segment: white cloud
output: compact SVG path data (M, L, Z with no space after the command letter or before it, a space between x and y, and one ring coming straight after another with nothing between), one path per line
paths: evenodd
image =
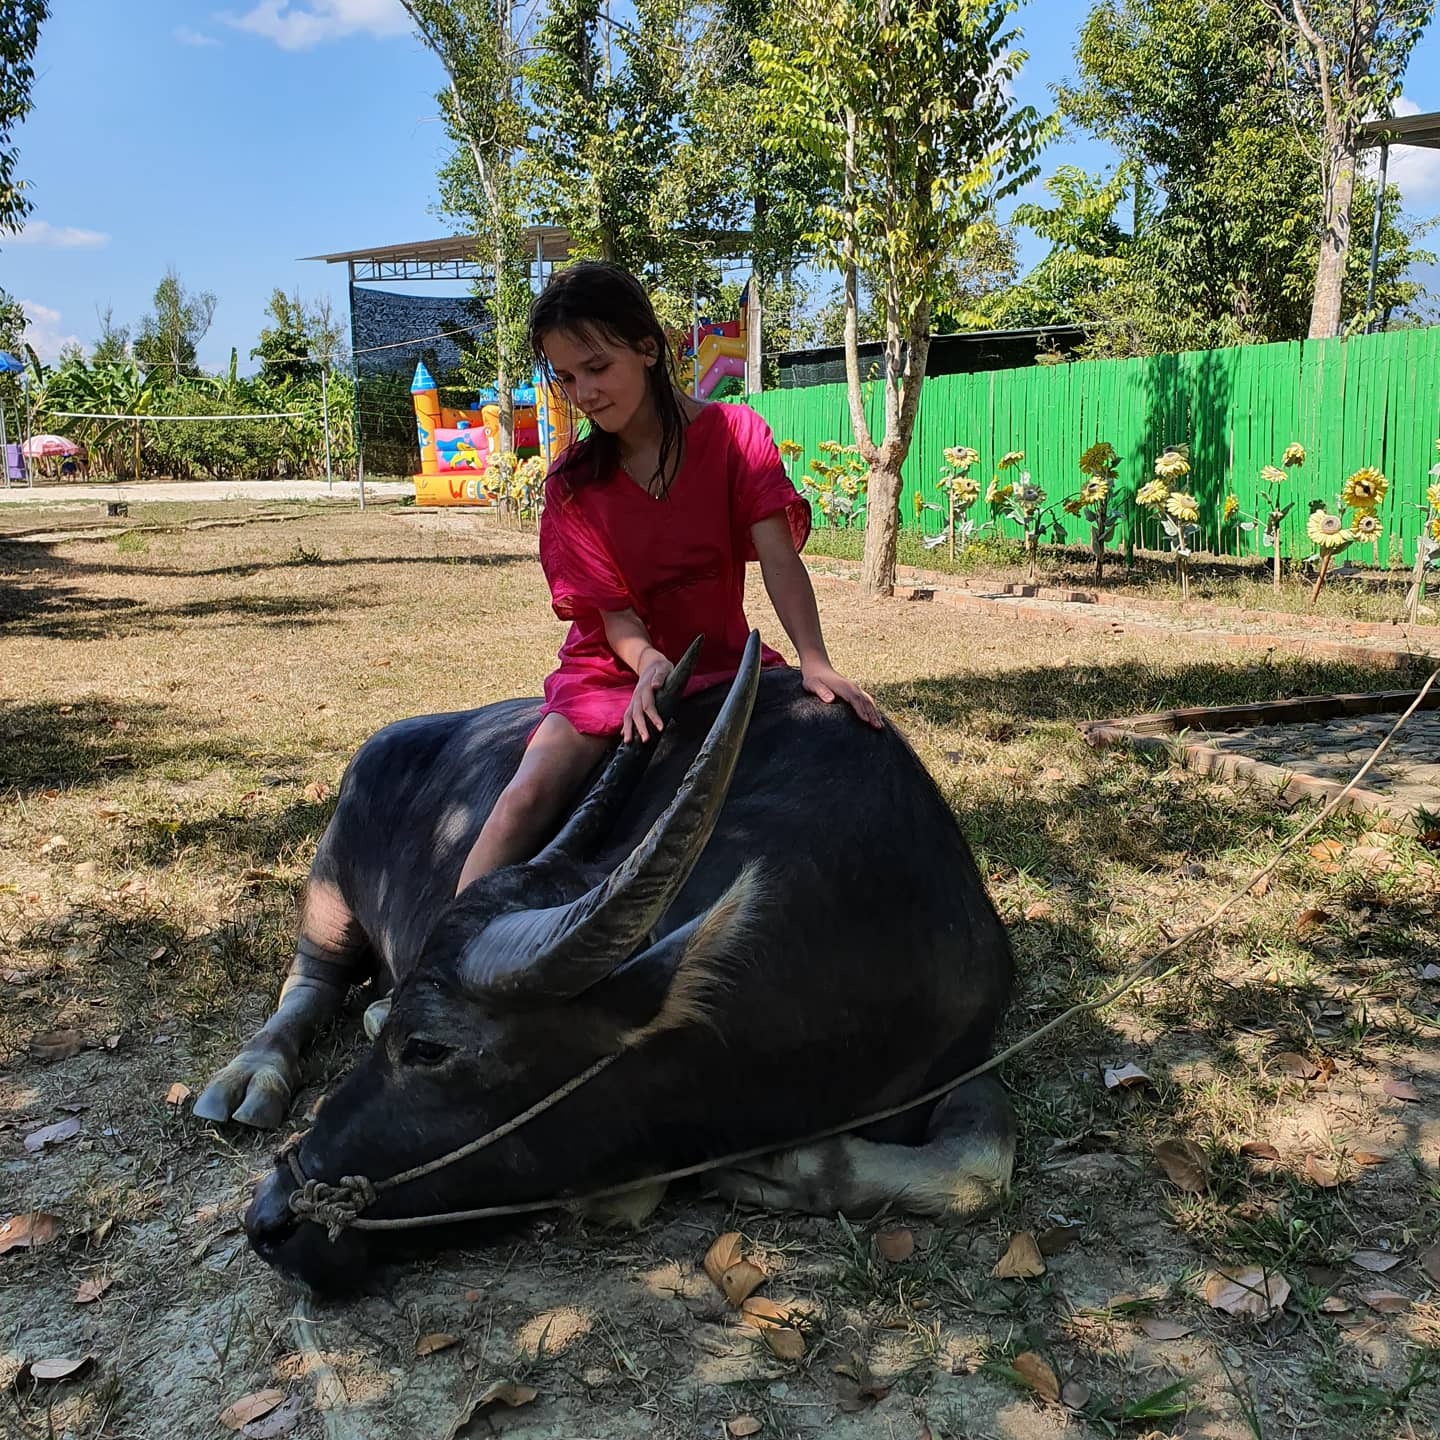
M303 50L328 41L358 34L385 37L408 33L411 23L398 0L311 0L304 5L288 0L260 0L241 15L222 11L216 17L232 27L270 39L283 50Z
M1425 210L1440 202L1440 149L1411 146L1392 146L1388 153L1387 180L1399 187L1406 207L1412 210ZM1394 113L1398 118L1422 113L1422 107L1403 95L1395 102Z
M55 226L45 221L30 221L18 233L7 238L4 243L8 245L32 245L53 248L73 248L90 249L103 247L108 244L111 237L108 233L68 226Z
M19 303L26 315L25 342L33 348L42 362L50 364L56 361L62 348L72 344L83 344L79 336L65 331L61 325L62 315L58 310L30 300L20 299Z
M193 48L201 48L219 46L221 42L216 38L183 25L176 28L173 32L173 38L181 45Z

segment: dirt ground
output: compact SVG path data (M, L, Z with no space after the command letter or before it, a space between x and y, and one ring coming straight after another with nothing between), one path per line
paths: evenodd
M127 522L40 507L0 512L0 1221L0 1432L2 1436L220 1436L224 1408L265 1389L286 1399L249 1432L315 1438L839 1436L839 1440L1041 1440L1062 1434L1269 1437L1432 1436L1440 1419L1440 882L1429 840L1337 819L1287 856L1272 881L1162 978L1058 1033L1004 1068L1024 1132L1014 1193L1002 1211L969 1228L733 1212L695 1185L673 1193L639 1231L609 1231L552 1214L501 1243L384 1270L360 1301L322 1303L297 1292L250 1255L238 1219L276 1138L197 1123L173 1085L196 1091L268 1012L291 952L296 897L347 757L388 720L537 691L559 640L530 537L477 516L242 503L222 507L134 506ZM870 686L931 765L1010 925L1021 973L1007 1041L1085 998L1212 909L1306 819L1151 758L1086 748L1076 722L1161 708L1399 685L1429 672L1238 655L1183 631L1163 640L1017 624L928 604L863 602L848 584L817 583L835 663ZM715 1236L735 1229L767 1275L762 1294L793 1309L805 1354L782 1360L728 1308L699 1263ZM1264 1319L1214 1308L1215 1272L1252 1267L1290 1290ZM361 1044L355 1006L313 1057L296 1124ZM1044 1273L998 1279L996 1261L1022 1232L1040 1239ZM500 1381L535 1391L519 1408L476 1404ZM46 1244L14 1246L16 1235L38 1215L54 1217ZM60 1358L90 1362L65 1380L23 1367ZM751 615L773 641L779 628L757 585ZM1148 1078L1107 1086L1106 1072L1130 1063Z

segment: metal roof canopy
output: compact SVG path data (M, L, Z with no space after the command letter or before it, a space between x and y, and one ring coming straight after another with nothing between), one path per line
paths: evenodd
M347 265L350 281L461 280L480 278L487 267L477 258L485 238L473 235L458 235L401 244L374 246L343 252L310 256L302 259ZM553 225L528 226L522 233L522 242L529 262L538 266L563 264L570 257L571 235L566 227ZM749 231L727 231L696 238L695 245L716 258L748 255L751 237Z
M1359 149L1379 147L1380 155L1377 186L1372 217L1372 231L1366 301L1366 315L1373 311L1378 268L1382 205L1386 185L1389 149L1392 145L1440 149L1440 112L1428 112L1410 116L1381 118L1364 123L1359 129ZM1367 330L1375 330L1377 321L1372 318L1367 324Z

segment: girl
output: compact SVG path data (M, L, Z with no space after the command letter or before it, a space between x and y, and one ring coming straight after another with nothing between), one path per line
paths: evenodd
M614 738L647 740L662 727L654 696L691 640L703 632L705 643L687 693L733 679L749 630L743 610L746 561L758 558L770 599L799 656L804 688L825 702L845 701L863 721L879 729L881 719L871 696L833 670L825 650L813 590L799 554L811 529L809 506L789 483L767 423L748 407L694 401L677 390L667 339L640 282L612 263L580 262L557 274L533 304L528 330L537 361L590 422L589 435L570 446L549 471L540 530L540 556L557 617L573 622L545 691L542 717L513 780L501 794L462 867L457 893L482 874L532 856ZM783 657L766 648L763 664L783 665Z

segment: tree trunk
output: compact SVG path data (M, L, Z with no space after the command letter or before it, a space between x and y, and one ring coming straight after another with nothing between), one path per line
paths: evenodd
M1337 335L1340 329L1343 283L1350 238L1351 215L1356 165L1355 150L1340 141L1331 141L1326 166L1323 225L1309 332L1310 339L1327 338Z

